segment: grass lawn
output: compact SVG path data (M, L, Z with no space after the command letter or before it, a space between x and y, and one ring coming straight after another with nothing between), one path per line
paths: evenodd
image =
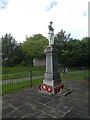
M2 80L14 79L19 78L25 78L30 76L30 69L31 71L32 76L39 76L44 75L45 69L45 67L28 67L20 66L17 66L13 67L3 67L2 70Z
M25 78L30 77L30 70L32 70L32 76L37 76L44 75L45 69L45 67L26 67L20 66L16 66L14 67L6 67L1 70L3 70L2 79L3 80L11 79L20 78ZM81 71L83 70L69 70L71 71L67 70L69 71L65 74L66 73L61 73L61 76L62 80L81 80L79 81L87 80L88 78L89 75L90 77L90 69L89 71L87 70ZM5 94L15 91L28 87L32 86L31 85L29 80L25 81L16 83L10 83L4 84L1 86L0 87L0 94L1 92L1 87L2 89L2 94ZM42 79L38 79L40 80L33 80L32 82L33 86L38 86L42 83Z
M30 77L30 69L32 72L32 76L39 76L44 75L45 71L45 67L31 67L27 66L29 67L21 66L16 66L14 67L3 67L2 70L2 80L13 79L19 78L23 78ZM71 68L73 69L69 68L68 69L69 74L67 73L68 74L63 74L62 72L62 79L67 80L85 80L86 79L89 74L90 76L90 70L88 73L88 70L83 70L85 71L79 70L78 70ZM62 67L61 69L63 69Z
M82 71L77 71L71 72L64 74L62 74L62 80L87 80L89 75L90 75L90 71L86 70Z
M17 73L28 71L31 71L29 70L34 71L45 71L45 67L38 67L24 66L15 66L13 67L2 67L2 73L4 74Z

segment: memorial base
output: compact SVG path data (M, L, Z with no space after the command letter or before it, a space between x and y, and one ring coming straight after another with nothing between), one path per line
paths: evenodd
M46 82L46 84L43 82L44 83L39 86L39 91L43 93L50 94L57 94L57 93L62 91L64 87L63 83L62 85L61 83L53 86L52 85L48 85ZM52 82L53 84L53 81Z
M46 93L52 94L56 94L56 93L60 92L61 89L63 89L63 84L62 86L61 81L60 74L58 68L58 61L57 50L55 46L53 45L51 45L47 46L47 47L44 51L46 54L46 71L44 75L43 85L42 83L39 87L39 91Z

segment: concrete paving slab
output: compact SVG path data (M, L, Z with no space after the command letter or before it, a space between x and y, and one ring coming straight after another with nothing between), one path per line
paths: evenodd
M39 100L39 102L45 104L51 101L52 99L48 97L43 97L43 98Z
M60 104L61 104L59 100L54 100L53 98L53 100L45 104L48 105L50 107L55 108Z
M20 111L24 114L27 115L33 108L33 107L29 105L25 105L17 109Z
M44 112L46 108L47 110L48 106L44 104L40 103L38 103L35 107L35 108Z
M3 106L2 109L2 117L7 118L7 114L8 114L13 111L15 110L15 108L10 106L8 107L7 107L3 109Z
M66 80L65 82L63 79L63 84L66 84L72 86L73 90L72 93L71 93L66 96L64 96L60 93L54 95L44 94L38 91L38 88L36 87L29 88L25 89L12 93L5 95L2 96L2 117L5 118L15 118L19 119L24 118L60 118L88 118L88 82L84 81L75 81L69 80L71 81Z
M53 118L57 118L53 116L44 112L45 113L43 113L35 118L49 118L47 119Z
M25 115L21 112L17 110L15 110L7 114L7 118L20 118L24 116Z
M51 107L47 107L49 108L45 109L45 112L48 114L53 115L51 116L56 117L56 113L60 112L59 111Z
M33 108L27 115L28 116L31 118L35 118L43 113L43 112L37 109Z

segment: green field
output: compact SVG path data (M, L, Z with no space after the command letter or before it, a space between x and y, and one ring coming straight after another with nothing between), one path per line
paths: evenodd
M90 75L90 71L86 70L82 71L75 71L64 74L62 74L62 79L65 80L87 80L89 75Z
M45 67L28 67L20 66L16 66L14 67L3 67L2 70L2 80L12 79L21 78L29 77L30 75L31 74L33 75L31 76L37 76L44 75L45 69ZM31 70L31 73L30 72Z
M2 67L2 73L6 74L10 73L8 74L15 73L26 71L31 71L29 70L34 71L44 71L45 69L45 67L38 67L26 66L27 67L23 66L16 66L12 67Z
M82 72L84 71L77 71L79 72L75 71L72 73L73 72L65 74L63 72L61 76L62 76L62 79L67 80L86 80L88 78L89 72L87 71ZM30 77L30 72L28 71L24 71L26 72L21 72L9 74L2 74L2 80L7 80L12 79L23 78ZM44 75L44 71L32 71L32 76L43 76Z
M3 67L2 70L2 80L13 79L19 78L23 78L30 77L30 69L31 71L32 76L43 76L45 72L45 67L28 67L20 66L16 66L14 67ZM87 79L88 75L90 75L90 69L89 71L87 70L78 70L75 68L76 69L70 68L68 68L68 71L65 75L63 72L63 68L61 68L62 79L67 80L83 80Z
M3 72L2 76L2 80L12 79L30 77L30 69L32 72L32 76L36 76L40 75L43 76L45 71L45 67L29 67L17 66L15 67L7 67L2 69L3 71L1 72ZM75 69L71 70L70 68L66 74L62 72L61 75L61 79L64 80L74 80L83 81L87 81L88 79L89 74L90 76L90 69L89 71L87 70L75 70L77 69L73 70ZM15 91L25 88L30 87L31 85L29 80L24 81L15 83L11 83L3 84L2 87L2 94L5 94ZM42 83L42 79L38 79L40 80L32 80L32 85L34 86L38 86Z

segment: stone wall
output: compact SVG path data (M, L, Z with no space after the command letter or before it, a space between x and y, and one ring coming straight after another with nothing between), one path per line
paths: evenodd
M33 65L36 66L46 66L46 60L44 59L34 58L33 61Z

